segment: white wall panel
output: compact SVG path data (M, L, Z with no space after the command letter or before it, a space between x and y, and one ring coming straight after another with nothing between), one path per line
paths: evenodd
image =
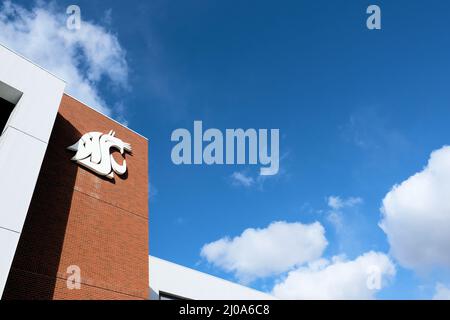
M0 246L0 295L2 295L5 284L28 210L46 150L63 93L65 85L63 81L19 55L0 45L0 93L3 98L15 103L19 99L0 138L0 204L0 227L1 231Z
M0 138L0 168L1 172L0 187L1 193L0 197L5 200L2 204L0 212L0 227L12 230L20 233L26 217L26 213L28 210L29 205L39 173L42 161L37 161L34 159L42 159L46 153L47 144L37 140L9 126Z

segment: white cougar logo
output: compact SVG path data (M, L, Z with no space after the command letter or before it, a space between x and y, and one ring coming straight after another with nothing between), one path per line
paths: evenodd
M132 151L131 145L115 137L115 132L111 130L108 135L98 132L91 132L87 133L75 144L67 148L68 150L75 151L76 153L72 160L102 176L112 179L114 178L114 172L119 175L125 174L127 169L126 160L120 165L115 161L111 153L111 149L116 149L124 156L125 151L130 152Z

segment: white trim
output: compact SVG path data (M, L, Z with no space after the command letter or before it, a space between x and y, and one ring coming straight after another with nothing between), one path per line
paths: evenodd
M148 141L149 139L143 135L133 130L114 119L109 116L104 114L93 107L85 103L80 99L73 96L65 92L64 94L77 101L96 112L107 118L122 127L143 138ZM2 47L7 50L19 57L34 65L36 67L40 69L63 82L66 83L66 81L60 77L57 76L48 70L38 65L31 60L18 53L17 52L1 43L0 42L0 47ZM10 100L6 98L8 96L3 98L15 104L18 102L16 101L10 101ZM0 88L1 86L1 80L0 82Z
M79 99L74 97L71 95L67 93L64 94L69 97L82 104L88 108L92 110L106 118L110 120L118 125L135 134L143 138L148 141L149 139L141 134L133 130L119 122L111 117L107 115L106 115L93 107L90 106L85 103Z
M51 72L43 67L35 63L31 60L19 53L5 45L1 43L0 42L0 46L9 51L13 54L30 63L36 67L47 73L51 76L58 79L63 82L66 83L66 81L60 77Z
M274 300L276 298L268 294L207 274L191 269L151 256L149 256L149 273L150 299L155 300L159 300L159 294L163 293L178 297L195 300Z

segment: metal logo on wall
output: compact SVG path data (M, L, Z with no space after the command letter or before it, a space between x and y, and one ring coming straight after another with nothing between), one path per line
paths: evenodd
M72 160L102 176L112 179L114 178L114 173L120 176L125 174L127 170L126 160L124 159L122 164L118 164L115 160L112 154L112 150L118 150L125 159L125 152L131 153L132 149L130 144L124 142L120 139L115 137L115 132L111 130L107 135L99 132L91 132L84 134L77 143L67 148L68 150L75 151L76 153Z

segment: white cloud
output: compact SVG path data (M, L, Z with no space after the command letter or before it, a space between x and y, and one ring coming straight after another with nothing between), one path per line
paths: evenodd
M332 196L331 195L328 199L328 206L331 208L336 210L342 208L343 206L343 205L342 201L340 197Z
M343 212L342 211L347 208L352 208L363 203L363 199L359 197L351 197L344 199L338 196L330 196L327 200L330 209L327 215L327 221L331 223L338 231L342 230L344 222Z
M324 235L325 231L321 224L317 222L309 225L298 223L276 222L263 229L247 229L239 236L232 239L228 238L223 238L219 240L205 245L201 251L201 256L214 265L228 272L233 272L241 282L249 282L257 278L277 275L290 270L295 267L317 259L321 256L328 243Z
M362 198L356 197L352 197L345 199L340 198L342 197L336 196L332 196L328 197L328 205L331 209L335 210L339 210L344 208L347 207L353 207L362 203L363 202Z
M277 297L284 299L317 299L321 300L336 299L374 299L377 292L383 288L396 273L395 266L384 253L368 252L351 261L347 261L344 257L335 257L330 261L323 259L310 264L306 267L302 267L296 270L289 272L286 278L275 286L272 293Z
M328 212L328 213L326 218L328 222L332 224L336 230L341 231L344 226L343 217L342 213L341 212L333 211Z
M389 120L380 109L371 107L365 108L359 107L350 117L348 122L341 127L343 138L366 152L372 160L379 161L381 155L384 160L398 157L399 150L404 151L409 150L411 144L405 137Z
M65 10L58 10L52 5L44 6L44 2L39 2L33 9L29 10L10 1L4 1L0 8L0 42L65 80L68 84L67 90L70 94L107 115L124 116L114 114L112 109L107 106L99 91L98 86L103 79L109 80L109 86L127 88L128 84L128 68L125 56L125 51L121 46L116 36L102 27L91 22L83 21L80 30L67 30Z
M231 176L233 185L249 187L253 185L255 182L255 180L251 177L241 172L234 172Z
M442 284L438 283L436 286L435 291L435 293L433 297L433 300L450 300L450 288L447 287Z
M393 256L404 266L420 271L434 267L450 267L450 203L449 199L450 191L450 147L445 147L432 153L427 166L420 172L412 176L399 185L394 186L392 190L387 194L383 201L382 210L383 218L380 225L387 235Z
M243 186L248 188L253 187L257 188L260 191L264 191L264 187L265 183L269 181L278 180L282 178L286 178L289 176L284 168L285 167L280 166L277 174L262 175L260 170L258 169L258 173L251 174L246 170L238 172L234 172L230 177L232 185L237 186ZM289 152L285 152L280 158L280 163L289 157Z

